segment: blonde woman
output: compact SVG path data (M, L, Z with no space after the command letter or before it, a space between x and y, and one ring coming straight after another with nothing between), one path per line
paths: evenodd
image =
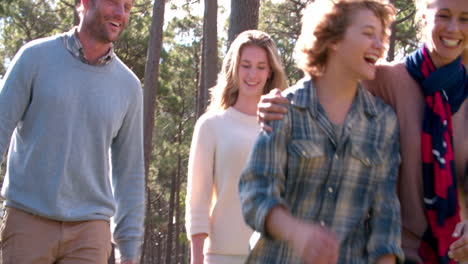
M256 114L257 104L262 94L268 93L272 88L284 89L286 85L286 80L276 45L268 34L255 30L249 30L242 33L234 40L223 62L220 77L217 85L211 89L211 102L207 113L200 117L196 124L191 147L188 172L188 181L186 207L186 226L188 237L191 241L191 263L244 263L248 252L248 241L253 231L243 222L238 194L238 181L246 160L260 128L256 121Z

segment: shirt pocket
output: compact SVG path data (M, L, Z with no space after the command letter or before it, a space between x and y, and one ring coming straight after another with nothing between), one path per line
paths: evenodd
M310 140L293 140L288 147L288 180L290 183L292 179L293 182L301 181L299 182L313 182L322 181L324 176L322 175L325 167L325 154L323 144L318 143Z
M382 170L384 162L383 156L378 144L371 142L361 142L351 141L350 156L350 160L348 165L346 169L351 172L350 174L355 177L359 178L366 182L371 181L377 181L385 177Z

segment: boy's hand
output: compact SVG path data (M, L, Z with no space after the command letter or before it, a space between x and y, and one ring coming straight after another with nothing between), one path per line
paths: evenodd
M325 228L318 225L304 222L300 222L295 226L290 238L289 243L306 264L334 264L338 262L339 248L339 244L334 233Z
M257 113L257 119L263 130L267 132L271 132L272 128L264 123L273 120L279 120L283 119L284 114L287 113L287 108L280 104L289 104L289 100L281 95L281 91L276 88L272 90L267 94L262 95L260 100L258 104Z
M383 256L382 256L377 259L376 264L394 264L396 263L396 259L394 255L388 254Z

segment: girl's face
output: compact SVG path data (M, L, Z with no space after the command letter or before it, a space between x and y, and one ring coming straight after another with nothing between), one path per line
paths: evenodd
M353 14L351 26L349 25L342 40L332 46L332 51L329 55L336 58L335 65L340 65L337 67L344 67L343 70L348 73L352 79L361 80L374 79L376 69L375 64L382 56L385 50L383 42L383 35L384 29L379 18L376 17L373 12L367 9L361 9Z
M258 46L247 46L242 48L241 52L240 61L238 67L238 77L239 99L243 97L250 97L252 96L260 98L263 93L264 88L267 81L270 75L270 66L267 55L266 51L262 48Z
M423 14L423 21L427 38L427 42L426 43L431 55L431 57L437 68L448 64L457 58L462 53L464 49L468 47L468 0L434 0Z

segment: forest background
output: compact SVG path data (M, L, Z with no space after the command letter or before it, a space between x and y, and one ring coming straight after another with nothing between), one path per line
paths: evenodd
M311 0L135 0L128 26L115 46L116 54L140 77L144 90L145 154L147 205L144 242L141 263L189 263L190 250L184 227L184 215L188 158L191 139L195 122L204 111L208 102L208 89L214 85L225 53L234 36L246 29L258 29L268 32L278 45L290 86L303 76L295 66L292 54L295 42L300 32L300 13ZM75 7L81 0L0 0L0 79L4 75L10 62L19 48L28 41L66 31L79 22ZM397 19L393 26L386 60L390 61L401 58L419 46L417 23L413 0L390 0L398 9ZM0 183L3 182L5 167L4 161L0 169Z

